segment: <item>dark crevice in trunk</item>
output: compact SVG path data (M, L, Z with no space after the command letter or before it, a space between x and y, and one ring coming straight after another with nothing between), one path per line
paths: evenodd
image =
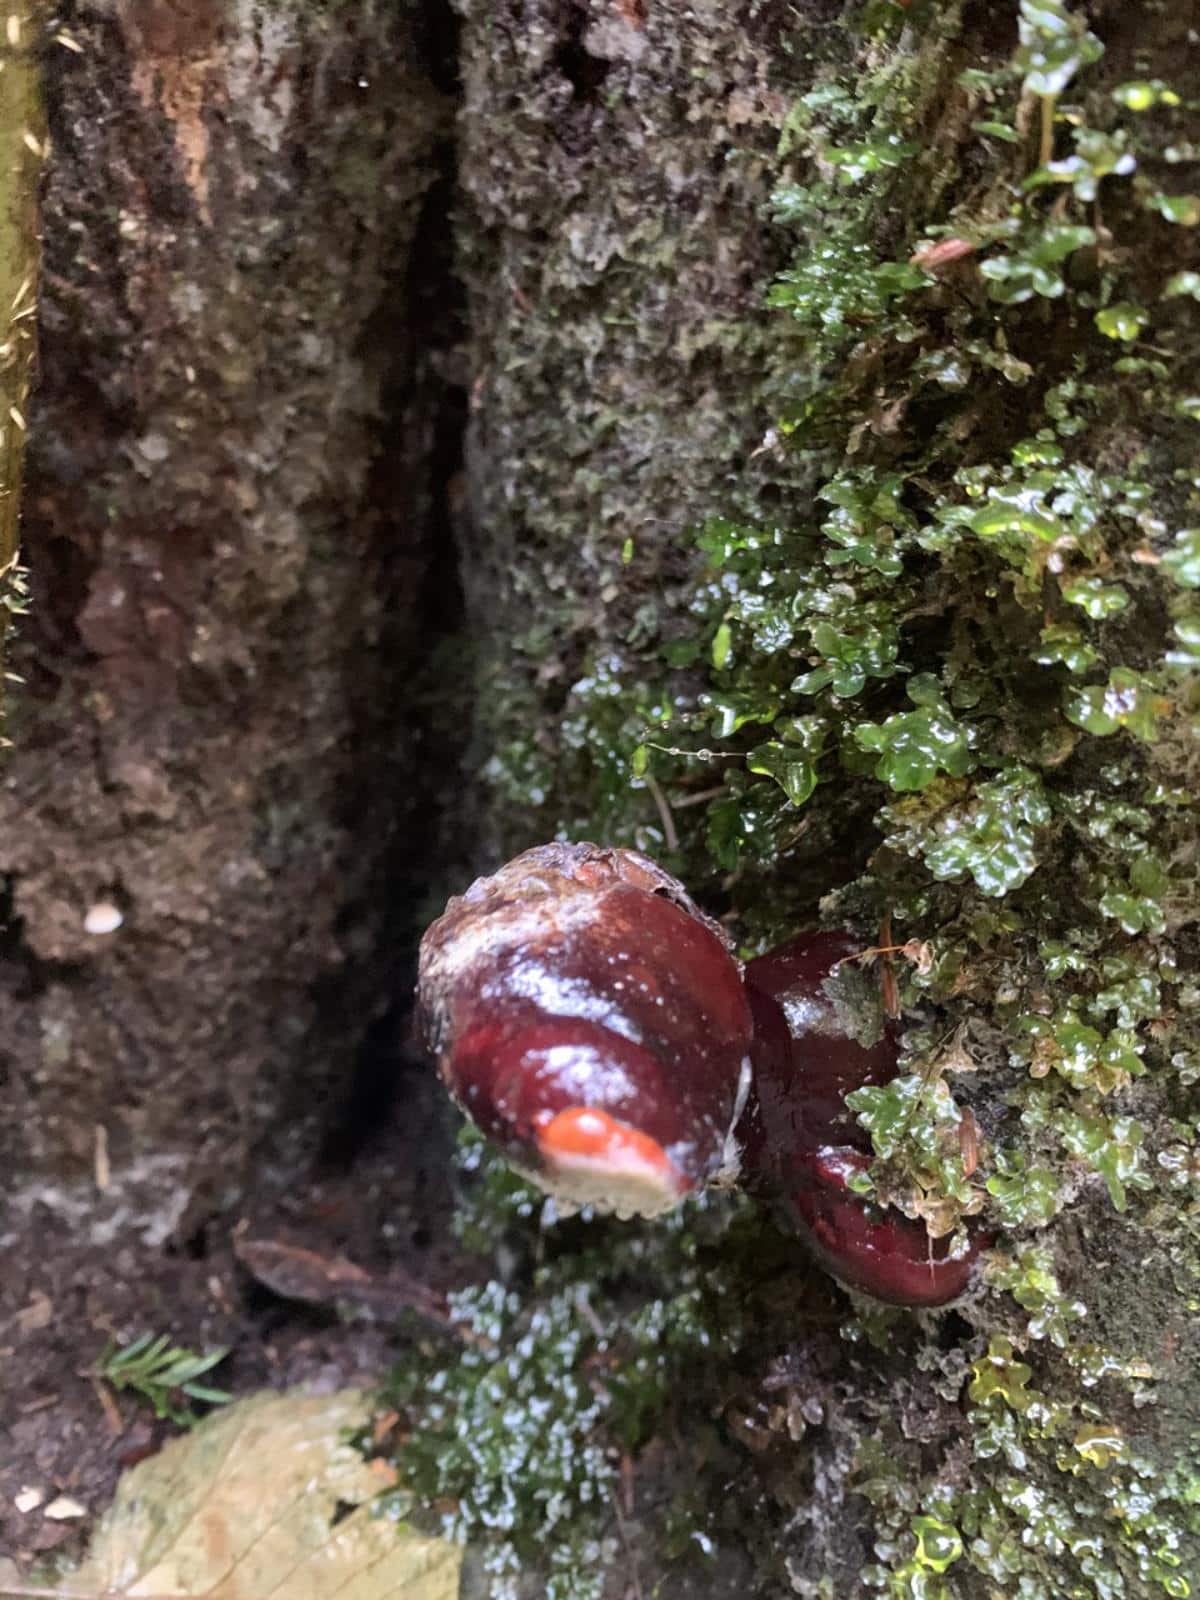
M464 332L464 295L454 262L455 150L449 141L440 153L440 175L428 191L407 266L384 299L366 341L388 365L375 459L366 497L375 572L384 594L375 641L348 653L356 711L355 787L347 797L344 820L370 866L347 875L358 886L339 916L338 938L350 956L343 970L317 989L320 1028L331 1033L341 1054L353 1040L354 1069L342 1093L333 1093L325 1118L319 1165L344 1170L373 1139L393 1127L398 1107L420 1092L418 1075L425 1071L410 1037L417 946L429 906L458 847L455 836L468 687L456 529L468 400L458 355ZM421 46L433 80L449 89L457 86L457 22L449 6L427 6Z
M588 104L597 102L609 69L609 63L589 51L586 41L587 7L576 0L568 9L561 42L553 57L554 66L570 84L573 101Z
M342 1166L387 1125L408 1073L423 1071L410 1042L410 1014L418 944L429 897L455 847L451 836L466 716L461 709L465 687L454 665L462 660L463 605L452 527L452 504L461 463L466 404L464 391L441 379L433 379L426 397L434 413L424 537L426 559L417 604L397 619L398 640L385 622L378 649L388 665L364 706L357 766L359 784L346 803L350 832L375 859L357 897L343 907L338 934L351 953L348 967L318 989L318 1011L323 1029L332 1028L342 1042L356 1037L354 1071L343 1095L333 1098L321 1154L323 1163ZM449 227L448 189L439 186L426 209L427 228ZM376 491L385 501L400 488L394 481L396 462L384 454L376 471ZM442 277L442 327L456 323L456 280ZM432 263L440 253L424 228L416 259ZM424 285L409 300L415 327L430 326L415 310Z

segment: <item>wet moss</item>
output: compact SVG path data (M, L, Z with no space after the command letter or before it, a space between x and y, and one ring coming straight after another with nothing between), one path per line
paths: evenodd
M680 1455L663 1508L674 1558L705 1567L729 1523L729 1511L686 1479L687 1470L702 1470L706 1484L737 1470L737 1455L723 1411L741 1384L740 1357L777 1313L779 1265L791 1248L752 1208L729 1197L706 1197L657 1226L563 1218L465 1131L458 1154L465 1188L457 1225L464 1245L497 1252L504 1274L452 1298L458 1348L426 1343L396 1372L380 1398L402 1417L401 1488L387 1504L395 1516L414 1516L472 1544L484 1591L498 1600L534 1592L559 1600L588 1600L603 1593L613 1571L637 1570L629 1526L640 1543L645 1531L628 1500L635 1459L654 1441L670 1434Z
M802 1362L826 1335L763 1317L746 1333L722 1302L645 1409L653 1435L699 1347L764 1385L780 1360L789 1373L776 1389L821 1419L744 1463L731 1498L759 1508L765 1482L779 1519L743 1524L765 1592L958 1596L1187 1596L1200 1565L1200 1433L1191 1395L1197 1298L1196 901L1196 548L1192 366L1199 351L1188 253L1198 212L1184 181L1196 84L1177 77L1182 24L1161 7L1141 29L1109 6L1090 16L1050 0L980 10L917 1L852 9L827 31L780 131L768 236L790 241L761 317L723 328L720 343L755 370L709 438L741 467L720 505L710 478L688 503L698 530L690 544L628 520L606 431L641 426L659 452L672 431L657 407L612 406L524 343L553 338L564 323L534 312L495 374L490 403L552 412L506 493L521 501L525 553L497 583L536 610L517 640L518 670L489 707L484 732L501 831L510 839L557 832L651 848L724 912L749 951L820 919L890 947L908 1026L903 1076L855 1104L876 1145L875 1192L943 1234L978 1216L996 1239L982 1283L949 1318L838 1310L838 1396ZM605 375L642 373L660 345L641 267L680 269L684 245L652 231L636 243L639 270L592 282L596 317L625 329ZM580 1264L558 1255L533 1282L531 1306L586 1281L595 1316L617 1315L615 1236ZM541 284L560 308L584 283L562 290L561 260ZM723 1429L744 1443L746 1409L725 1405ZM569 474L547 452L551 437L579 455ZM657 1256L661 1285L691 1281ZM587 1434L618 1443L599 1414Z

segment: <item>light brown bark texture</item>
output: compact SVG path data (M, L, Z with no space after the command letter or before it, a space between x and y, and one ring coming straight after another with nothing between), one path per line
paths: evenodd
M0 647L7 632L11 609L20 604L20 585L16 573L19 514L27 428L28 392L35 351L35 325L39 248L37 192L45 146L39 71L36 57L37 17L32 7L15 6L7 11L0 41L0 334Z

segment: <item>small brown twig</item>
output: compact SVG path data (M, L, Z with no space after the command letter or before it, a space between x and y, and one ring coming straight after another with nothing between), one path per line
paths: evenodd
M1054 135L1054 120L1057 97L1053 95L1042 95L1040 99L1040 133L1039 166L1045 167L1053 159Z
M87 1375L103 1412L110 1435L115 1439L124 1432L125 1426L124 1419L108 1386L90 1371Z
M610 1488L610 1496L620 1540L629 1564L630 1590L634 1600L644 1600L644 1593L641 1583L637 1557L630 1538L626 1521L615 1490Z
M672 809L677 810L697 805L727 793L725 785L721 784L675 797L671 801Z
M660 785L651 773L644 773L643 780L656 805L663 826L665 842L671 851L678 850L679 840L671 812L671 805Z

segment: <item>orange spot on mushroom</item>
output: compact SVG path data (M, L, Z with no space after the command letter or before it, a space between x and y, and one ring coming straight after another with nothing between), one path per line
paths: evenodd
M637 1169L660 1176L682 1192L690 1186L658 1141L601 1110L587 1107L570 1107L556 1114L537 1130L537 1142L543 1156L550 1161L584 1161L598 1165L610 1165L615 1170Z

